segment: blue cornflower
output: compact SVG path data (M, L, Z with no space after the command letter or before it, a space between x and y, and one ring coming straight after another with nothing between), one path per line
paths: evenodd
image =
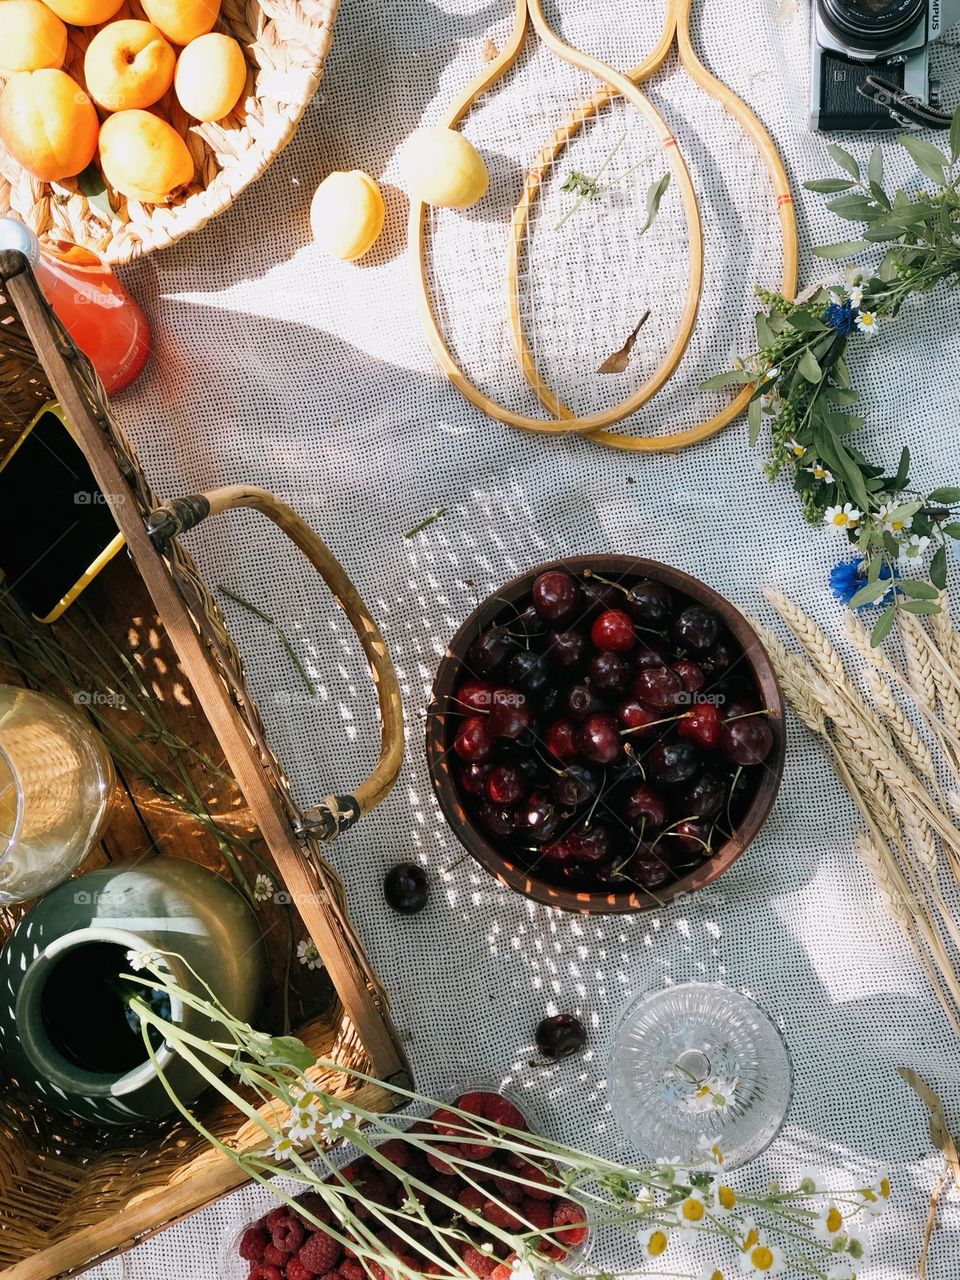
M841 336L848 336L856 326L856 309L848 302L832 302L826 307L823 320Z
M855 557L851 559L838 562L831 571L829 579L832 592L843 604L848 604L867 581L862 571L863 557ZM879 577L883 580L901 576L895 568L892 573L888 563L884 562L881 566ZM857 608L873 607L869 605L861 605ZM881 603L882 597L873 604Z

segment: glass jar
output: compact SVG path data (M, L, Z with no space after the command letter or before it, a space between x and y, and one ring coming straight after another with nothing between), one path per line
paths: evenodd
M74 872L101 837L112 812L116 783L113 762L100 736L74 709L47 695L14 686L0 685L0 907L26 900L50 891Z

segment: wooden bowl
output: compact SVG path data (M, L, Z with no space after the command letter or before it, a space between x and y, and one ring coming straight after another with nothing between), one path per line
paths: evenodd
M654 561L614 553L560 559L536 567L513 579L474 610L453 637L438 668L427 718L426 745L430 775L441 809L462 844L482 866L510 888L549 906L585 914L626 913L653 909L714 882L728 869L755 837L772 809L781 781L785 755L784 709L781 691L771 661L748 621L730 602L702 582L674 568ZM589 569L607 578L628 583L644 577L659 581L682 595L715 611L744 653L774 734L774 744L756 791L733 837L688 875L656 889L657 901L639 893L578 892L538 879L529 870L510 861L476 826L464 806L451 771L452 737L460 717L447 715L447 703L462 675L462 661L474 638L522 599L528 600L534 580L545 570L562 567L577 575Z

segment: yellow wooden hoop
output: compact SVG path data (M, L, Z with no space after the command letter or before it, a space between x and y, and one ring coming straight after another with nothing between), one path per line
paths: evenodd
M770 178L776 200L783 241L783 263L781 291L787 298L795 296L798 265L798 239L794 203L785 169L775 145L759 119L737 95L704 67L693 50L689 27L692 0L669 0L665 24L658 44L647 59L628 73L629 80L642 84L662 66L676 37L680 61L694 81L736 118L756 146ZM541 428L548 433L564 434L577 419L541 378L524 335L518 302L518 255L531 203L536 197L544 171L584 123L617 95L605 88L581 105L555 133L540 154L515 211L509 270L511 329L514 345L524 375L537 397L562 422ZM694 426L656 437L632 436L601 430L588 432L591 439L610 448L639 452L673 451L715 435L744 411L753 393L753 386L747 386L718 414Z
M410 203L410 237L417 247L419 312L431 347L446 376L478 409L505 424L540 433L555 434L597 432L622 420L650 400L672 375L687 348L695 326L703 282L703 236L696 194L683 156L663 117L629 78L564 42L550 29L543 14L541 0L516 0L515 23L506 47L482 75L476 78L449 110L441 123L451 128L456 127L479 95L487 90L515 64L523 48L529 18L541 39L563 60L591 74L614 91L602 90L603 100L622 95L637 108L663 146L681 194L689 239L687 289L677 331L668 353L643 386L622 403L591 415L578 418L555 397L556 409L546 406L562 420L553 421L512 411L479 391L459 366L440 332L431 300L426 261L426 205L418 200ZM524 365L525 377L535 379L545 394L554 395L540 379L531 357ZM516 290L510 290L511 316L516 310Z

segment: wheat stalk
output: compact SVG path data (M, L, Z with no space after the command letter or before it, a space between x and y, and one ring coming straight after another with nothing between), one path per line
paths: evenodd
M906 714L887 683L876 668L870 667L866 673L867 685L880 713L895 734L903 752L920 776L936 787L937 781L936 767L931 753L916 727Z
M940 612L931 616L930 620L932 633L940 651L955 675L960 676L960 636L955 627L946 594L942 591L939 600Z
M937 701L937 682L933 662L926 644L924 635L917 618L908 613L902 612L898 615L899 621L899 634L905 657L909 682L913 690L915 700L926 704L929 708L935 709Z

